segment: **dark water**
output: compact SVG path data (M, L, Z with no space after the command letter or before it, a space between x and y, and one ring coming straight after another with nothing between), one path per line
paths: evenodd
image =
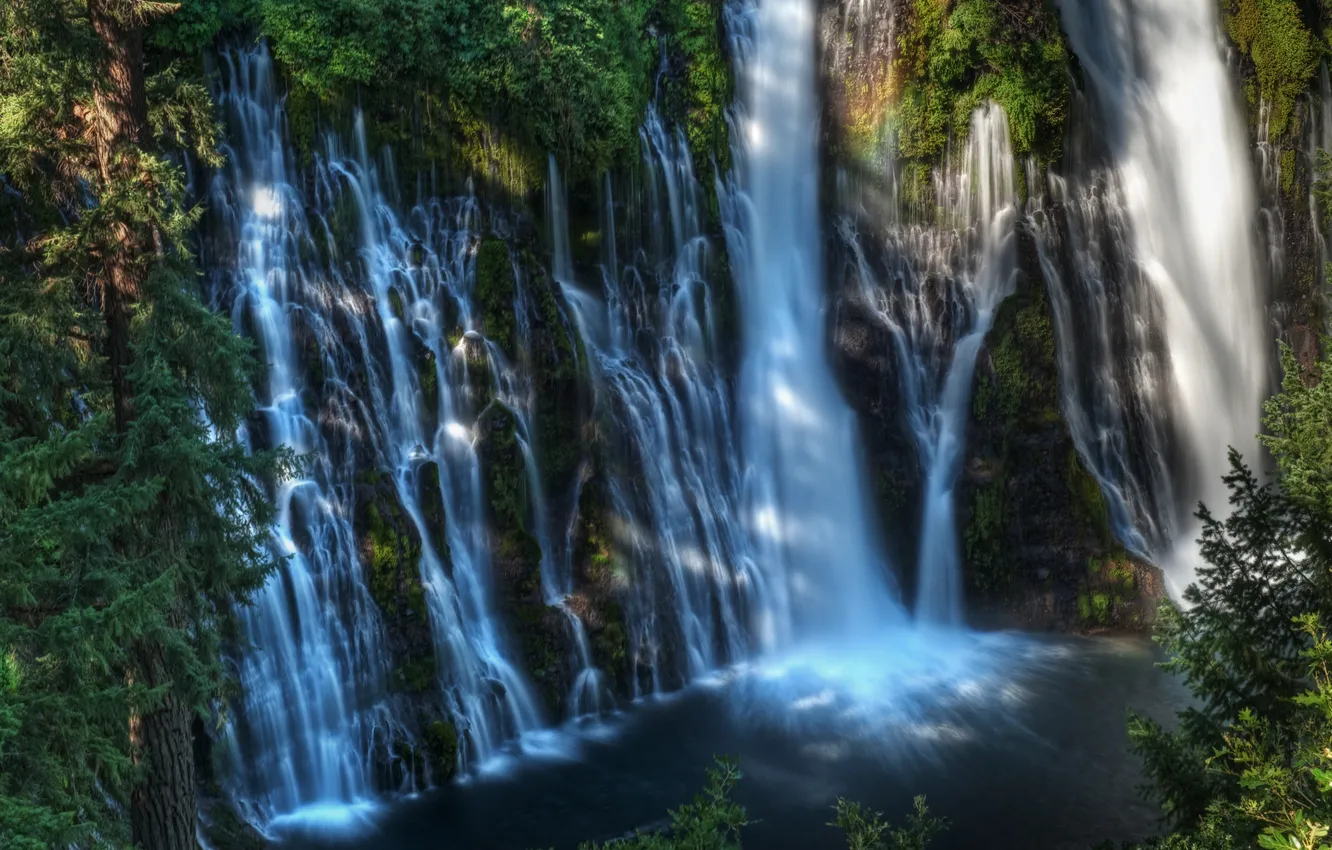
M524 850L528 848L575 848L581 840L610 838L662 821L666 810L688 800L701 786L713 754L737 754L745 775L735 796L759 822L745 830L744 847L759 850L808 850L845 847L840 832L826 825L838 796L854 799L899 819L909 810L913 795L926 794L934 813L950 818L953 826L934 848L1085 848L1101 841L1139 839L1155 833L1160 812L1137 794L1140 765L1126 750L1125 713L1129 706L1165 721L1188 699L1181 685L1154 667L1158 657L1149 641L1133 639L1047 639L1006 635L983 637L957 651L924 643L828 651L778 668L755 670L661 701L637 705L600 730L548 741L567 755L517 759L491 775L388 806L359 836L292 835L289 844L303 848L435 850Z

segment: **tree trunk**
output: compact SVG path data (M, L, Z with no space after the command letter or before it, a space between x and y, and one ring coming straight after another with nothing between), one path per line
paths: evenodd
M132 4L110 0L88 0L92 24L103 45L104 54L94 90L94 138L103 185L106 189L140 179L140 151L149 131L144 69L144 37L142 21L124 8ZM126 221L111 225L112 244L107 246L106 271L102 281L102 304L107 326L107 347L117 431L124 432L132 415L132 394L127 374L131 359L129 341L131 316L145 273L144 256L146 249L143 237Z
M102 44L103 56L94 87L93 133L103 192L153 192L152 182L142 170L142 152L149 139L144 60L144 10L132 0L87 0L91 23ZM191 706L175 688L169 688L161 704L154 711L130 717L130 736L136 762L144 768L142 781L132 790L130 805L131 838L140 850L195 850L196 815ZM101 303L107 330L106 346L117 433L126 434L133 419L133 393L128 374L132 359L130 322L151 260L150 223L123 220L112 223L104 255L105 268L101 280ZM160 646L146 645L134 649L132 676L150 687L170 682L170 674Z
M196 810L192 729L193 713L187 703L172 689L156 711L131 717L131 740L140 763L145 769L145 778L133 789L130 808L132 841L139 850L195 850ZM162 675L162 665L160 657L142 660L139 664Z

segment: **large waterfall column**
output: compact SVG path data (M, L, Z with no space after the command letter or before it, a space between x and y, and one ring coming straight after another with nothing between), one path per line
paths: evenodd
M854 415L841 395L829 363L818 198L815 8L814 0L762 0L732 18L748 25L749 43L736 52L741 101L738 107L735 184L725 206L733 267L741 295L744 345L739 395L742 448L748 472L748 520L756 540L757 566L771 577L759 613L759 641L771 648L797 636L860 633L903 617L888 588L888 568L871 518Z

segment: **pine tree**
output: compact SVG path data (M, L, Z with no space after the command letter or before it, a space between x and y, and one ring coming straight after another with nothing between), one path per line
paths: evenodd
M222 684L219 648L235 607L262 584L271 566L261 533L272 517L264 485L279 457L249 456L234 436L251 403L252 362L245 343L202 304L187 242L198 214L186 206L180 172L164 155L188 144L203 161L215 161L212 118L205 90L166 65L149 74L144 55L145 31L174 6L145 0L15 0L0 8L0 260L0 846L105 845L171 850L193 847L195 815L192 723Z
M1309 663L1325 664L1332 654L1319 623L1332 618L1332 384L1305 373L1285 347L1283 390L1265 405L1265 442L1277 463L1278 481L1264 485L1233 450L1227 478L1232 512L1223 522L1200 506L1202 566L1196 583L1185 592L1186 609L1166 602L1158 622L1158 639L1171 657L1164 666L1184 677L1198 703L1182 712L1174 732L1145 717L1131 716L1130 737L1135 750L1143 756L1148 787L1182 831L1159 846L1212 848L1276 841L1270 830L1281 816L1271 801L1287 792L1263 782L1285 776L1283 788L1310 781L1308 752L1322 753L1329 746L1327 717L1316 717L1330 702L1326 668ZM1280 820L1280 828L1298 832L1292 820ZM1322 361L1325 375L1332 360Z

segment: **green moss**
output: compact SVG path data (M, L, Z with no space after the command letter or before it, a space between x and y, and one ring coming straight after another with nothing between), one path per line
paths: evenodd
M583 392L588 382L587 354L580 335L567 326L556 296L556 287L540 262L525 246L519 253L528 298L535 310L528 354L537 386L533 424L535 441L544 485L550 493L567 489L583 457L585 449L581 439L583 402Z
M1059 420L1057 375L1053 321L1043 288L1030 287L1005 301L996 317L988 342L993 374L981 382L975 402L977 416L981 418L997 416L1013 424L1022 422L1049 423Z
M436 684L436 666L433 656L429 657L419 658L397 667L393 672L394 685L399 690L415 693L427 693L433 690Z
M597 486L590 484L580 494L579 513L583 523L583 534L580 540L576 557L583 567L586 581L593 586L604 587L611 585L624 568L617 556L614 542L605 524L606 509Z
M516 421L511 411L500 402L493 402L484 415L489 429L485 449L485 457L489 472L488 478L491 510L497 528L503 531L520 530L525 526L527 499L527 483L516 433Z
M599 668L609 673L613 677L619 680L627 671L629 658L627 633L623 618L623 614L619 607L615 606L612 611L604 612L608 617L607 624L594 635L592 643L592 650L595 662Z
M713 205L715 201L708 177L715 163L724 172L730 168L726 112L734 98L734 83L731 64L725 53L725 38L722 17L725 0L659 0L655 7L659 25L667 34L667 47L672 59L671 72L666 82L666 107L668 115L683 126L694 158L694 171L701 179Z
M1251 106L1256 106L1255 97L1269 105L1268 130L1271 139L1281 139L1290 128L1290 118L1297 100L1306 92L1316 70L1320 55L1316 39L1304 23L1296 0L1221 0L1227 30L1236 47L1253 61L1258 89L1249 92Z
M1005 555L1005 535L1008 525L1003 478L997 476L975 489L972 494L968 521L964 534L965 552L968 565L972 568L973 583L980 591L991 593L1003 590L1011 583L1013 576L1012 564Z
M369 585L372 596L384 611L393 612L400 603L399 589L402 590L401 603L423 620L428 614L423 588L419 579L420 546L410 535L396 531L396 522L391 522L381 515L380 507L371 503L364 510L368 521L369 559ZM393 520L398 521L403 517L395 506Z
M476 294L487 336L512 357L518 351L517 326L514 311L516 292L516 279L508 247L501 239L487 236L480 244L477 251L476 264Z
M1077 602L1078 612L1080 620L1084 622L1092 620L1093 614L1091 599L1085 587L1079 589L1077 596Z
M1111 600L1107 594L1098 592L1091 595L1090 604L1093 617L1097 623L1103 625L1108 624L1110 620Z
M1080 527L1092 530L1100 546L1107 548L1115 545L1109 519L1108 504L1098 482L1085 468L1079 455L1075 448L1070 448L1066 463L1065 481L1069 490L1070 505L1074 520Z
M1292 149L1282 150L1280 157L1281 181L1282 190L1291 201L1296 199L1295 195L1297 190L1296 173L1296 151Z
M430 535L433 548L440 559L446 562L450 559L450 552L447 540L447 526L448 518L444 505L439 466L431 460L419 468L417 480L417 496L423 515L424 522Z
M458 757L458 738L456 729L450 720L435 720L424 727L423 738L424 749L432 767L432 776L437 783L448 780L456 773Z
M474 113L459 98L449 98L446 108L449 119L448 125L452 155L472 170L513 197L522 197L543 184L545 171L545 157L540 149L522 141Z
M1140 618L1132 606L1136 599L1136 583L1133 561L1121 550L1102 558L1093 558L1089 561L1087 579L1080 584L1078 602L1080 619L1085 623L1100 626L1131 626L1140 624Z
M436 661L429 633L429 613L425 589L420 576L421 543L414 533L412 520L399 505L391 485L384 487L381 474L368 471L358 475L358 490L375 487L374 494L358 510L356 527L366 582L372 598L382 612L395 640L395 667L391 673L390 684L395 690L416 693L430 692L436 684Z
M438 380L436 366L436 358L433 352L427 350L417 359L418 383L422 398L422 402L428 412L433 415L438 408L439 401L438 392Z
M915 0L898 41L898 51L887 90L892 102L888 112L894 132L889 153L900 159L933 164L943 153L950 137L966 138L972 112L988 100L1000 104L1007 115L1016 154L1055 157L1060 149L1068 99L1067 51L1054 14L1039 0Z
M400 322L406 322L405 307L402 295L397 288L391 288L388 294L388 298L391 314Z

